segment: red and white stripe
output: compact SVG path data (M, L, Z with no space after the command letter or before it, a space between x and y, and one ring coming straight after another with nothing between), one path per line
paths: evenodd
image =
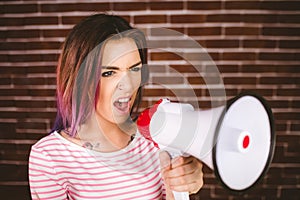
M86 149L67 140L58 133L55 132L42 139L33 146L30 154L29 163L29 179L32 199L129 199L166 199L165 192L159 168L158 149L150 142L141 137L137 137L125 148L119 151L110 153L102 153Z

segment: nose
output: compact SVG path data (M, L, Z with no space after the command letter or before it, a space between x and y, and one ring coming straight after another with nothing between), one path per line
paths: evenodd
M124 72L124 75L123 75L118 83L117 88L120 90L127 92L133 91L134 89L134 81L132 77L127 73L129 72Z

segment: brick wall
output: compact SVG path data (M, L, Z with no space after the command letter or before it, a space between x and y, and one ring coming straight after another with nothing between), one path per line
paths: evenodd
M27 171L27 162L30 146L50 130L55 116L55 69L62 42L72 26L85 16L98 12L107 12L123 16L137 27L145 31L150 37L150 44L167 42L168 51L156 49L150 50L149 55L152 73L150 79L153 84L147 84L142 106L147 107L164 95L176 99L175 94L183 94L185 102L198 103L203 107L210 107L211 101L208 91L198 71L188 62L171 51L183 52L191 58L193 52L182 38L175 36L165 36L151 29L155 27L172 29L187 35L205 48L217 65L224 82L227 98L232 97L245 90L250 90L262 95L269 101L276 120L277 141L275 154L272 165L265 178L254 188L245 194L237 195L224 190L217 182L211 170L205 167L205 186L193 199L297 199L300 195L300 113L300 10L300 1L271 1L267 0L241 1L233 0L181 1L140 1L134 0L122 1L81 1L70 0L54 1L0 1L0 35L1 39L0 52L0 192L5 199L29 199ZM182 84L191 86L197 96L191 95ZM200 66L206 69L207 65Z

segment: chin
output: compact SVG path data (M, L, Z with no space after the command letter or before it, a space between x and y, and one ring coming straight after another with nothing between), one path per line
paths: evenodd
M116 124L122 124L126 122L127 120L128 122L128 118L130 118L129 112L128 114L124 114L120 115L118 112L118 114L114 114L112 118L112 122Z

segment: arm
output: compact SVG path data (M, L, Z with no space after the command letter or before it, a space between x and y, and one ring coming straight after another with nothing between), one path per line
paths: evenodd
M31 195L33 200L40 199L67 199L66 191L59 182L59 178L53 166L53 162L51 160L50 156L47 155L39 149L34 148L33 146L30 153L29 162L29 180Z

